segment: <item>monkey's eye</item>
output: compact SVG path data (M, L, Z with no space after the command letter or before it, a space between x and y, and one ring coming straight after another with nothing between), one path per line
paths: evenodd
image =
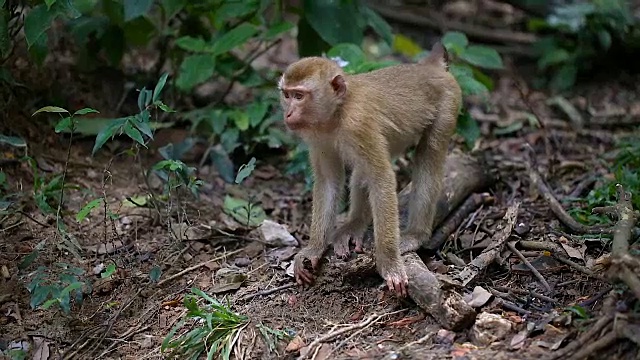
M287 91L283 91L283 93L284 97L288 99L290 97L288 92Z
M302 100L304 96L305 95L299 92L297 92L293 94L294 99L298 100Z

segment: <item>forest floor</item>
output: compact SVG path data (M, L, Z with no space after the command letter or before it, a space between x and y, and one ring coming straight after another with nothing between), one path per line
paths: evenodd
M68 137L53 133L44 120L29 116L37 107L8 110L2 131L9 129L29 140L29 155L37 161L38 171L50 177L66 169L66 184L75 186L65 192L63 217L67 230L81 247L77 258L67 249L56 228L55 216L43 215L33 199L34 170L25 162L5 161L2 167L12 187L29 195L19 199L19 211L4 216L0 231L0 351L22 340L30 344L35 359L60 358L60 354L80 359L161 359L160 343L186 312L182 299L193 288L201 289L250 319L237 340L236 355L246 359L295 358L315 340L344 327L344 332L313 346L315 358L518 359L540 358L575 338L582 328L595 321L610 284L556 260L545 251L521 250L550 286L549 292L513 252L504 250L501 265L493 264L469 288L459 291L470 299L499 290L476 306L478 314L496 314L502 321L493 320L494 329L467 329L456 333L443 329L411 300L400 300L389 294L379 275L345 276L330 270L337 260L332 257L314 287L297 287L288 271L293 255L307 242L310 217L310 195L304 192L304 179L283 174L285 159L275 156L259 161L253 174L241 185L226 184L209 164L199 169L198 175L205 183L199 200L167 199L166 208L154 209L124 204L127 198L140 199L150 185L157 190L159 183L145 181L140 172L158 160L157 147L186 137L185 129L160 129L150 151L140 151L141 163L124 151L131 145L120 139L92 157L93 137L75 138L67 156ZM566 209L585 205L570 199L586 195L598 183L592 180L612 176L607 162L617 140L631 130L616 126L620 113L640 114L640 78L619 77L585 83L564 97L586 120L577 125L564 110L549 104L550 94L525 89L527 102L508 74L501 74L487 106L473 106L473 114L480 123L482 136L471 153L483 161L497 181L488 190L495 201L475 209L448 239L442 252L454 252L466 262L477 257L504 223L501 218L512 203L521 202L513 241L531 240L562 247L572 261L601 276L606 271L610 240L596 235L578 237L560 223L545 200L531 186L525 144L532 146L537 169ZM32 297L27 288L38 266L48 266L47 276L58 277L64 264L84 270L84 278L93 285L81 304L73 302L69 315L54 307L48 310L30 308ZM285 224L300 246L266 244L257 230L247 229L222 211L226 194L258 199L270 220ZM86 104L98 109L112 109L116 104L106 96L96 99L82 88L90 87L79 74L63 77L64 68L50 73L41 86L68 90L79 108ZM79 224L73 217L87 202L104 195L116 219L108 220L101 205ZM440 275L456 271L439 253L424 256L429 268ZM601 355L605 358L635 358L633 346L622 342ZM172 223L187 238L171 234L164 214L172 206L179 210ZM47 241L34 262L19 271L20 264L43 241ZM3 146L4 159L19 158L22 150ZM118 270L105 281L98 272L112 263ZM528 121L532 106L545 128L538 127ZM162 271L159 284L149 281L149 275L157 265ZM399 179L406 184L407 164L400 163ZM457 137L453 147L463 149L463 141ZM265 337L261 331L268 328L276 331ZM546 294L546 301L530 294ZM272 335L277 333L288 335L278 340Z

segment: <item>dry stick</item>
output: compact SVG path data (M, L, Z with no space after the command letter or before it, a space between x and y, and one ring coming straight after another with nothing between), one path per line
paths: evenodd
M213 259L208 260L201 263L188 268L161 281L157 284L157 286L161 286L163 284L167 282L175 279L189 272L197 269L211 262L216 261L223 259L228 256L233 255L242 251L244 249L236 249L238 250L231 251Z
M467 198L459 207L459 208L444 221L433 234L430 240L423 246L427 249L434 250L439 248L453 231L455 231L468 215L480 206L485 204L490 205L495 199L488 193L474 193Z
M584 345L580 350L570 357L568 359L582 360L588 358L588 356L598 352L599 351L609 347L617 340L618 336L615 331L610 331L605 335L597 340Z
M546 280L541 274L522 254L519 250L515 248L513 242L507 242L506 244L510 251L512 251L531 271L534 275L542 284L548 292L551 292L552 290L550 286Z
M535 298L554 304L557 304L557 301L552 298L535 292L531 290L527 290L521 289L511 288L503 286L494 286L493 288L499 291L521 295L528 295Z
M481 254L472 261L458 274L454 277L461 280L463 286L467 286L479 273L493 262L501 251L505 243L511 234L516 222L519 208L521 203L518 201L509 207L504 217L506 223L504 228L496 234L491 245L484 250Z
M441 16L428 16L420 14L412 10L405 10L399 7L381 5L373 1L367 1L368 5L382 16L404 23L421 26L424 26L441 30L456 30L464 33L471 37L480 38L490 41L495 41L507 43L512 43L533 44L538 40L535 34L512 31L507 31L491 28L480 27L448 19L445 19Z
M529 176L532 184L536 187L548 204L551 210L558 218L561 222L575 232L585 234L611 234L613 229L607 228L591 227L581 224L571 217L564 209L560 203L551 192L551 191L542 179L538 172L528 165Z
M593 213L607 213L614 214L619 218L614 227L611 256L612 264L608 272L610 278L622 280L631 290L634 294L636 298L640 300L640 280L634 272L634 270L640 270L640 263L630 255L628 251L631 235L638 218L638 212L634 211L631 201L631 193L624 191L624 187L620 184L616 184L616 188L618 196L618 201L616 205L612 206L602 207L593 209Z
M613 318L613 314L605 314L587 331L581 336L577 339L570 343L565 347L557 351L551 355L550 360L564 358L569 354L585 346L586 343L591 341L608 325L612 322ZM606 309L609 307L605 306L603 307Z
M278 287L266 290L259 291L255 293L247 295L240 300L244 301L249 300L255 297L260 296L270 295L270 294L296 286L296 283L289 283Z
M603 280L603 278L584 266L578 264L566 257L560 254L567 253L561 247L556 244L547 242L537 241L522 240L518 243L524 248L531 250L544 250L549 251L554 258L563 263L589 276L594 278Z

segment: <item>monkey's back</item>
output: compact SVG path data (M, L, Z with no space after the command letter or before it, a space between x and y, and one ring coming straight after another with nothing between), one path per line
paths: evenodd
M391 153L395 155L403 151L407 147L417 142L426 127L433 123L437 117L439 111L451 111L445 101L452 98L460 98L461 91L454 77L443 67L432 64L403 64L376 70L371 72L347 76L347 84L350 100L345 103L351 108L347 113L360 115L350 119L351 125L356 129L362 126L378 126L389 144L397 144L395 149L390 149ZM415 136L407 137L407 134L414 134Z

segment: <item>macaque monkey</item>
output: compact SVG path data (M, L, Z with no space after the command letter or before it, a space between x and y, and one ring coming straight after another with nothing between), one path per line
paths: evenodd
M401 255L404 251L417 249L424 239L431 236L436 203L441 191L444 174L444 164L450 139L455 130L461 99L461 89L448 69L448 54L440 43L436 43L429 55L416 64L403 64L355 75L347 75L335 61L319 57L303 58L288 66L279 82L285 125L307 143L314 176L312 215L309 244L298 253L293 261L296 281L301 285L313 283L320 261L331 242L337 257L348 258L350 254L350 240L354 243L356 252L362 252L363 237L369 224L373 221L376 268L391 291L402 297L407 295L408 280ZM396 179L392 164L392 158L399 156L416 143L412 193L406 230L400 235ZM352 167L350 182L350 204L347 221L334 229L340 199L343 191L345 178L345 165ZM307 270L304 265L304 259L311 260L312 271ZM400 248L401 235L404 239L405 249Z

